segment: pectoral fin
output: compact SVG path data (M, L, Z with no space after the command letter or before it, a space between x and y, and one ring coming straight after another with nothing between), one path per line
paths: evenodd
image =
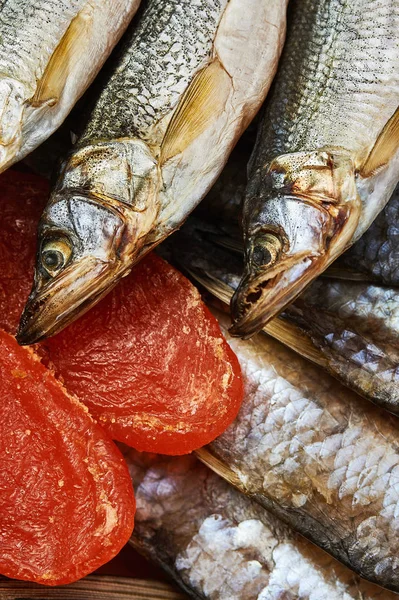
M368 177L372 175L380 168L387 164L399 149L399 108L398 108L383 129L378 137L376 142L366 160L360 170L360 174L364 177Z
M275 318L264 327L263 331L300 355L312 362L324 368L328 368L328 361L323 355L321 351L314 346L312 342L297 326L286 321L280 318Z
M61 96L70 72L70 68L79 60L82 53L85 49L85 42L88 38L89 31L92 20L93 9L88 3L76 16L71 22L67 30L55 50L48 63L41 79L38 83L37 89L31 101L31 106L38 107L44 104L53 105L57 103Z
M169 124L162 143L161 152L161 165L169 159L183 151L223 112L229 95L232 89L232 83L230 77L216 58L212 63L197 73L193 80L181 99Z
M263 331L310 361L324 368L327 368L328 362L319 349L315 347L311 340L295 325L281 318L275 318L264 327ZM184 267L188 273L209 292L224 303L229 305L234 290L227 284L213 276L205 271L197 269L191 269Z
M195 452L196 456L207 466L213 471L227 481L232 485L241 491L245 493L246 491L243 484L237 474L226 464L225 464L205 448L201 448Z
M342 266L335 261L326 271L320 275L323 277L345 280L354 281L374 281L367 273L362 273L348 267Z

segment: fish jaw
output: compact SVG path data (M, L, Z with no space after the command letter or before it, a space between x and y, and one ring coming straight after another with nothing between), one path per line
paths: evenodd
M58 332L88 310L109 292L123 276L127 275L136 261L155 220L157 212L158 172L156 163L144 143L130 140L88 146L76 151L61 169L61 176L39 223L39 242L33 287L22 316L17 335L18 342L23 345L31 344Z
M246 210L247 218L244 222L245 248L245 267L244 274L231 302L231 308L234 321L231 330L232 336L249 337L260 330L300 294L302 290L345 250L350 243L360 218L361 202L356 187L355 169L350 158L344 151L323 149L318 152L283 155L271 163L263 187L269 195L260 202L251 198L252 210Z

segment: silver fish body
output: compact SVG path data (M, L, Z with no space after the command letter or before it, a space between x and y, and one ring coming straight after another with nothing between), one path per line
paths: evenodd
M211 600L280 600L284 598L296 600L394 600L395 595L360 579L333 559L298 535L251 499L241 494L193 457L170 458L141 454L127 448L125 456L134 481L137 504L135 527L131 542L134 547L166 570L193 598Z
M3 0L0 9L0 172L24 157L54 132L63 121L78 99L90 84L131 20L138 7L140 0L116 0L111 3L104 0Z
M129 30L102 83L103 88L88 118L86 126L72 153L64 162L39 227L40 242L34 287L21 321L18 338L21 343L30 343L59 330L96 302L114 286L142 256L180 225L216 179L235 143L262 103L275 72L285 33L285 16L287 0L195 0L148 0Z
M320 359L326 361L326 369L341 381L368 399L391 412L399 415L399 302L397 289L375 286L370 283L323 279L316 281L291 305L282 313L282 319L297 326L320 352Z
M241 365L244 383L244 401L238 417L228 429L207 448L198 452L199 457L215 470L303 535L365 578L394 591L399 591L398 539L399 515L397 508L397 491L399 471L399 427L397 419L378 409L340 384L327 374L269 336L259 335L246 341L231 337L227 338ZM226 316L217 315L225 335L230 322Z
M272 92L268 99L251 162L244 208L245 273L232 302L232 310L235 322L232 331L241 336L250 336L286 306L321 272L365 231L391 196L399 175L399 47L397 43L399 24L399 0L359 0L349 3L338 0L297 0L292 3L286 43Z

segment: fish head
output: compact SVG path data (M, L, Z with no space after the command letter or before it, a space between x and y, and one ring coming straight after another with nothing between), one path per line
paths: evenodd
M317 152L283 155L271 163L261 188L262 196L247 197L248 206L244 220L245 258L244 274L231 302L232 315L234 320L231 333L243 337L249 337L261 329L287 305L347 247L358 223L361 203L357 192L355 173L351 158L342 150L322 150Z
M10 77L2 77L0 80L0 172L4 170L17 160L17 156L22 145L22 135L23 119L25 104L25 89L22 83Z
M122 277L129 273L142 242L141 238L151 220L151 211L146 211L142 204L133 206L114 195L105 195L105 188L97 185L101 177L98 160L85 165L86 173L94 169L97 179L95 189L76 185L76 172L71 178L69 170L73 165L67 164L61 177L40 220L38 232L38 247L33 287L22 315L17 334L17 340L21 345L31 344L56 333L87 311L110 291ZM108 171L108 193L116 191L116 186L112 187L112 167ZM152 187L150 183L140 190L152 198ZM126 194L126 182L121 176L121 193ZM138 204L145 201L137 199Z
M119 258L118 252L125 228L123 218L114 211L97 203L83 195L76 194L70 197L56 197L43 213L38 229L39 245L37 253L33 288L22 315L17 336L18 343L29 344L56 333L98 301L109 289L109 281L116 283L123 270L123 263Z

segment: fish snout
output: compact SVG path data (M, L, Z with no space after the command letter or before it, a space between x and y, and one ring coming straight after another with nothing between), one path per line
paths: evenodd
M19 326L16 336L18 343L22 345L30 345L55 334L87 311L109 292L119 280L122 275L120 267L115 261L106 261L93 257L85 257L70 266L55 280L43 281L41 277L37 277L21 317Z
M289 302L293 301L300 291L306 286L306 282L312 280L315 266L315 261L313 257L303 256L301 260L297 258L297 262L291 264L288 260L281 262L278 267L273 270L263 272L249 264L231 301L231 310L234 321L230 331L231 335L246 339L260 331L268 321L278 314Z

